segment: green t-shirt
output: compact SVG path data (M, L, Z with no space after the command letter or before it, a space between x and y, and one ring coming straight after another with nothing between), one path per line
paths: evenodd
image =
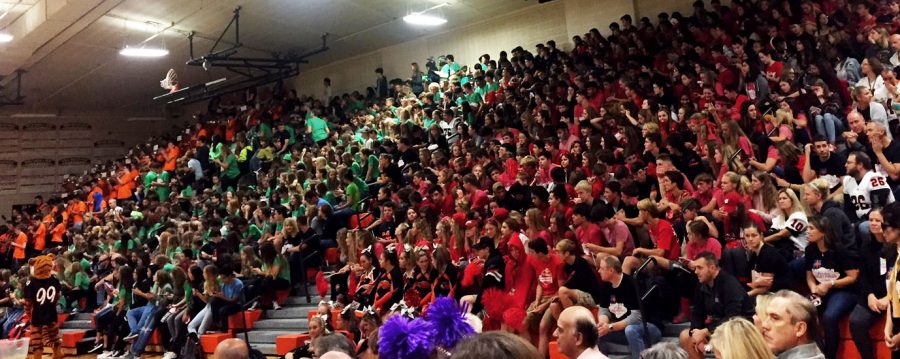
M180 195L185 198L190 198L194 196L194 189L190 185L186 187L180 192Z
M73 287L79 288L83 290L87 290L90 284L90 278L83 272L80 272L76 273L74 282Z
M163 186L159 186L155 189L160 201L163 202L167 201L171 193L171 189L168 185L171 176L168 171L163 171L157 178L157 182L161 181L167 185Z
M354 181L346 186L345 193L346 194L348 203L354 211L359 211L360 190Z
M134 239L129 239L127 242L127 248L129 251L134 249L136 242ZM114 241L113 248L115 251L119 251L121 247L121 240Z
M226 176L231 179L237 178L240 174L240 169L239 169L236 156L230 154L225 161L228 167L223 173Z
M377 179L380 174L379 162L378 157L373 154L368 157L367 162L368 162L366 170L372 169L372 178L367 178L367 180L373 180Z
M264 123L260 123L259 128L259 133L260 137L264 138L270 142L271 142L273 134L272 129L268 124Z
M311 128L312 130L311 136L313 140L317 142L328 138L327 126L327 122L320 118L316 117L312 117L307 120L307 126Z
M157 180L158 174L152 171L149 171L144 177L144 183L145 195L150 189L150 185L155 181Z
M277 277L290 281L290 270L289 263L280 255L276 255L273 265L275 266L279 266L279 271ZM270 268L266 263L262 263L261 268L263 272L268 272Z

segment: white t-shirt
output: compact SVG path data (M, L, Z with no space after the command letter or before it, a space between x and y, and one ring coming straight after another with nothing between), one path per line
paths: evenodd
M791 234L790 238L797 249L803 250L808 244L808 219L805 213L801 211L796 211L786 218L782 213L774 217L773 216L771 228L775 230L788 229Z
M887 183L887 179L882 175L874 171L868 171L858 183L853 176L848 175L844 177L843 184L843 188L844 194L847 194L856 212L857 217L861 219L865 219L871 209L872 203L870 195L872 191L882 189L887 189L889 194L885 205L894 202L894 196Z

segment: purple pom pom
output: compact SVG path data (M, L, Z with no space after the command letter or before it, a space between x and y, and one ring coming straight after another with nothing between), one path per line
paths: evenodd
M454 299L447 297L440 297L428 308L426 315L426 320L431 323L434 329L434 340L435 344L448 348L452 348L464 338L475 333L474 329L466 321L463 313L458 306Z
M431 324L421 319L410 320L401 315L394 315L387 320L380 330L378 345L380 356L386 358L409 359L428 359L433 350L435 342L433 341L434 331Z

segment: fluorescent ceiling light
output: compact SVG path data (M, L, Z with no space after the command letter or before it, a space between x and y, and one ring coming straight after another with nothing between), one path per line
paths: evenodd
M14 39L13 35L3 32L5 33L0 33L0 43L6 43L10 42Z
M442 25L448 21L444 18L440 17L421 13L413 13L404 17L403 20L408 23L415 25L432 26Z
M168 55L169 51L165 49L160 48L130 47L126 46L126 47L119 51L120 55L131 57L142 57L149 58L162 57Z
M40 113L17 113L10 116L12 118L38 118L57 117L57 114L49 113L42 114Z

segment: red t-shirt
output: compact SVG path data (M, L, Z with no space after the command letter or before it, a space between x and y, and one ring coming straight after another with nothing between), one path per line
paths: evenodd
M599 227L593 223L588 222L576 228L575 233L577 241L582 244L590 244L601 245L602 241L602 234Z
M691 241L688 242L686 246L686 258L689 260L695 260L700 253L707 251L711 252L715 255L717 259L721 259L721 254L722 248L721 243L715 238L707 238L705 245L702 246Z
M545 260L540 260L533 256L528 256L527 262L534 272L537 283L541 286L543 295L548 296L556 294L560 286L559 279L561 274L563 262L556 254L552 253L547 256Z
M679 258L681 253L680 245L676 238L674 230L670 222L660 218L655 226L648 223L649 235L655 244L656 248L665 250L663 257L670 260L675 260Z

